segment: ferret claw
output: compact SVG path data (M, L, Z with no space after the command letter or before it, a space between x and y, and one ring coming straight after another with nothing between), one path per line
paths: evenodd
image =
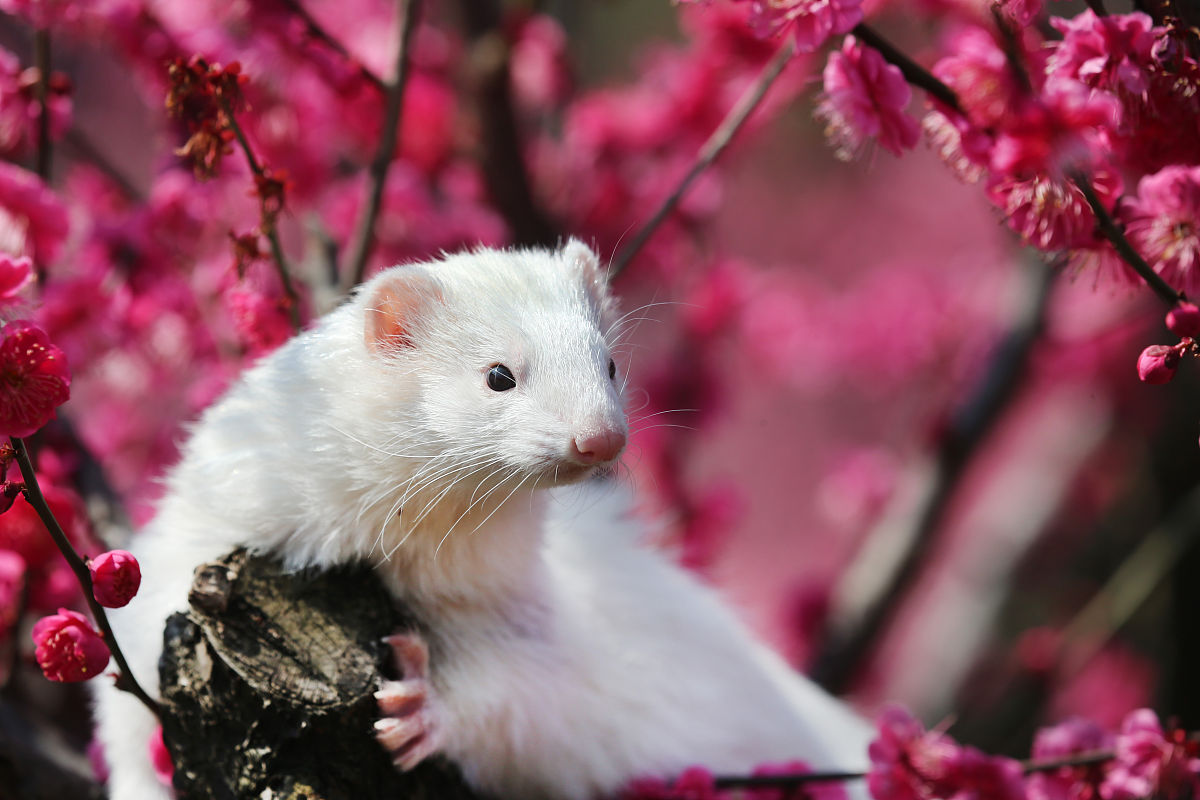
M440 742L440 727L435 707L431 697L432 688L428 679L428 649L419 635L402 633L385 637L384 642L390 646L403 678L402 680L384 680L380 688L375 694L382 716L375 724L375 736L400 770L408 771L438 750Z

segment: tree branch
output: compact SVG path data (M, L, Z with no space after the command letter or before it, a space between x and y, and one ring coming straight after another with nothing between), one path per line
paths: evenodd
M289 268L280 243L275 225L268 218L267 214L263 212L260 226L264 235L268 240L274 264L286 296L288 300L290 320L294 331L300 331L302 327L300 312L300 299L290 275ZM228 123L245 155L248 164L256 177L264 179L268 177L255 156L247 138L236 119L231 105L226 98L221 97L220 102ZM263 201L260 194L260 206Z
M960 114L965 113L954 91L930 72L909 57L865 23L860 23L850 32L869 46L880 52L884 59L899 69L906 81L912 85L922 89L945 105Z
M383 127L378 147L369 168L367 199L354 238L350 257L342 275L341 287L344 292L363 281L368 260L375 241L375 226L382 204L383 194L390 165L395 152L409 67L408 49L420 5L420 0L402 0L403 7L396 10L399 28L394 77L386 90L386 104Z
M329 33L307 10L298 0L279 0L304 23L308 34L321 42L355 65L363 78L381 91L385 91L387 87L384 81L365 66L338 40Z
M48 30L41 28L34 33L34 56L35 66L38 71L38 78L36 88L36 95L39 105L39 114L37 130L36 172L43 181L49 181L51 166L49 95L51 44Z
M1170 305L1174 305L1186 299L1185 295L1172 287L1157 273L1146 262L1127 239L1122 228L1112 217L1104 207L1088 177L1082 171L1075 171L1069 174L1070 179L1082 192L1096 219L1098 228L1113 246L1120 257L1133 268L1152 290Z
M45 501L24 441L19 436L9 438L24 481L24 495L36 512L83 589L84 597L120 671L116 686L132 693L154 714L158 716L158 705L142 688L134 676L110 626L105 610L95 599L90 572L86 564L76 551Z
M913 584L941 528L947 510L975 455L1017 394L1033 348L1041 335L1053 280L1066 257L1060 256L1053 265L1039 264L1032 278L1024 310L995 351L987 370L967 401L959 408L942 437L927 476L922 474L915 496L901 495L893 504L892 510L873 530L839 586L820 650L813 664L812 678L835 694L846 689Z
M482 132L480 138L480 164L490 197L510 228L515 244L553 246L559 241L560 231L536 201L525 165L522 145L513 108L509 77L509 47L501 26L501 10L496 0L459 0L470 43L467 59L477 100Z
M609 272L609 281L613 280L621 274L649 240L660 225L677 206L691 185L720 155L756 109L795 52L794 42L790 37L769 61L756 81L743 95L701 148L690 170L652 216L613 260Z

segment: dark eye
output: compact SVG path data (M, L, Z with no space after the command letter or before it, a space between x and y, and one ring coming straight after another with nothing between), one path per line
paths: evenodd
M610 359L608 367L608 371L610 379L615 379L616 373L616 366L614 361Z
M502 364L496 364L489 371L487 375L487 384L489 388L497 392L502 392L516 387L516 381L510 369Z

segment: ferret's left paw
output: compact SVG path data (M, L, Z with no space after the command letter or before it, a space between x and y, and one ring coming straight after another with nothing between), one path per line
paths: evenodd
M441 725L431 684L428 679L428 650L423 640L413 632L386 636L385 641L391 648L403 676L402 680L385 680L375 695L383 717L375 722L375 735L399 769L410 770L439 749Z

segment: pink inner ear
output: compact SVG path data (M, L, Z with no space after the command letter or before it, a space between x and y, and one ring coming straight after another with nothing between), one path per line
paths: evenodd
M364 334L366 344L374 353L379 353L412 347L414 342L411 336L411 326L416 312L427 299L413 282L398 280L384 285L377 289L367 310Z

